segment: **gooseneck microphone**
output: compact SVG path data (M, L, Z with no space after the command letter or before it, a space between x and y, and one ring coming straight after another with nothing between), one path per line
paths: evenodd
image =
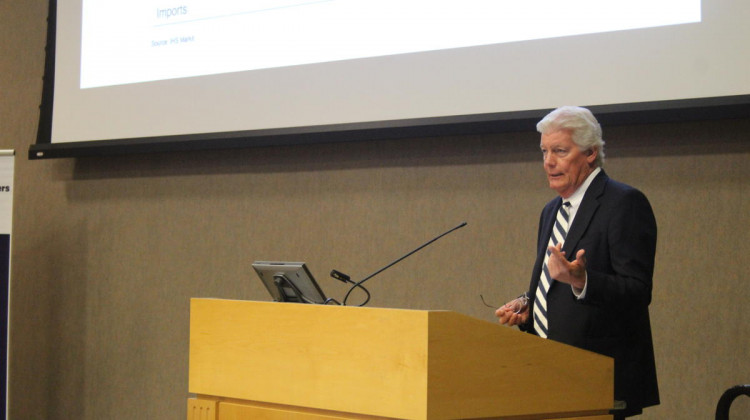
M331 271L332 277L344 282L353 284L345 296L342 302L342 305L346 305L349 296L355 288L359 288L363 289L367 295L366 301L356 306L363 306L369 302L370 298L370 293L361 285L365 282L382 272L429 245L441 238L467 225L467 221L462 223L439 235L399 258L357 282L353 282L348 275L342 273L336 270Z

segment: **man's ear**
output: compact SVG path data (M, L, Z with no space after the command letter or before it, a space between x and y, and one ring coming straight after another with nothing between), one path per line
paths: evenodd
M593 164L595 161L598 155L598 149L596 148L591 148L587 150L586 149L585 155L587 156L586 159L589 164Z

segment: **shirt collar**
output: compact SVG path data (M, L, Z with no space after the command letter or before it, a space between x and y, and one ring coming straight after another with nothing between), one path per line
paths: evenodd
M573 208L577 208L580 204L584 196L586 191L592 182L595 177L601 172L601 167L597 167L589 175L584 182L571 196L566 199L561 199L565 202L569 202Z

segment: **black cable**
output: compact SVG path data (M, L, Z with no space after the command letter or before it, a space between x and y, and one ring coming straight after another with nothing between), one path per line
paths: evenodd
M387 269L401 261L448 234L467 225L466 221L462 223L425 243L417 248L373 273L356 283L351 287L345 296L342 304L346 306L346 303L350 294L355 288L359 287L365 289L360 285L381 272ZM368 296L365 302L364 302L357 306L363 306L369 302L369 292L367 292Z

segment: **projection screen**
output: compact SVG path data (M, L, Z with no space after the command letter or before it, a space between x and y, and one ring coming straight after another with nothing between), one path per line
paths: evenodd
M750 98L750 58L746 45L750 37L750 10L743 0L434 0L175 0L54 0L50 2L47 67L37 143L28 150L31 159L98 154L307 143L495 131L510 129L533 129L531 122L550 109L565 104L585 105L604 115L643 116L667 112L673 117L688 112L690 118L746 115Z

